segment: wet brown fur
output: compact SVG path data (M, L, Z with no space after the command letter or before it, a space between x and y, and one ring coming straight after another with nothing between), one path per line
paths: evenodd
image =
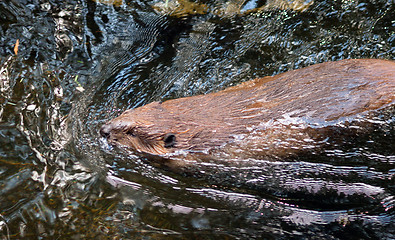
M245 82L239 85L214 93L159 102L154 102L138 108L126 111L103 126L100 133L112 143L126 146L133 151L146 154L159 160L160 164L181 166L184 158L196 161L210 161L214 153L232 158L245 153L279 157L314 146L325 139L329 129L340 122L350 122L373 111L393 105L395 98L395 62L386 60L360 59L358 60L346 60L318 64L301 69ZM165 141L169 134L174 136L175 141L170 143L167 147ZM170 159L177 159L176 163L171 163Z

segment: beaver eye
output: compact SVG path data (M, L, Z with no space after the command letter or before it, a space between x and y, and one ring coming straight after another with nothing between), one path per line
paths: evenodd
M136 132L134 128L130 128L132 129L128 129L126 132L126 134L132 136L132 137L136 137Z
M163 139L164 143L164 147L166 148L170 148L175 146L176 140L176 136L174 134L170 133L169 133L165 135Z

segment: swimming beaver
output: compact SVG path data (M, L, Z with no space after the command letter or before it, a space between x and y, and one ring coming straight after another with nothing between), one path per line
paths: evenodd
M323 63L269 77L260 78L214 93L152 103L138 108L126 111L116 118L103 125L100 132L111 143L125 146L137 153L143 154L155 162L174 169L181 168L194 161L208 162L220 159L224 162L251 157L280 158L321 148L326 145L335 144L337 140L347 138L360 132L366 132L371 121L363 121L378 111L393 106L395 98L395 62L386 60L360 59Z

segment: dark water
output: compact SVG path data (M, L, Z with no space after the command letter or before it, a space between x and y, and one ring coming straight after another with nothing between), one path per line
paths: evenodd
M7 1L0 1L0 233L2 239L290 239L395 239L395 111L390 110L375 119L380 128L368 136L352 138L344 147L323 152L321 156L305 156L298 159L271 161L247 159L255 164L238 168L216 165L201 170L196 177L179 175L152 166L144 160L116 148L110 149L100 139L98 130L103 123L129 108L137 107L153 101L211 92L257 77L271 75L321 62L351 58L395 59L395 3L391 1L301 1L304 11L295 11L275 2L281 9L269 7L256 11L264 2L250 1L241 6L241 13L227 7L241 3L217 1L187 3L167 16L158 1L127 1L111 4L92 1ZM17 56L13 50L18 39L19 43Z

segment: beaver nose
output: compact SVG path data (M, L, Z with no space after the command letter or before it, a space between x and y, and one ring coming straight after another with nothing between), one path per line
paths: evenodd
M101 127L100 132L100 133L103 137L107 138L111 135L110 134L112 128L110 124L105 124Z

